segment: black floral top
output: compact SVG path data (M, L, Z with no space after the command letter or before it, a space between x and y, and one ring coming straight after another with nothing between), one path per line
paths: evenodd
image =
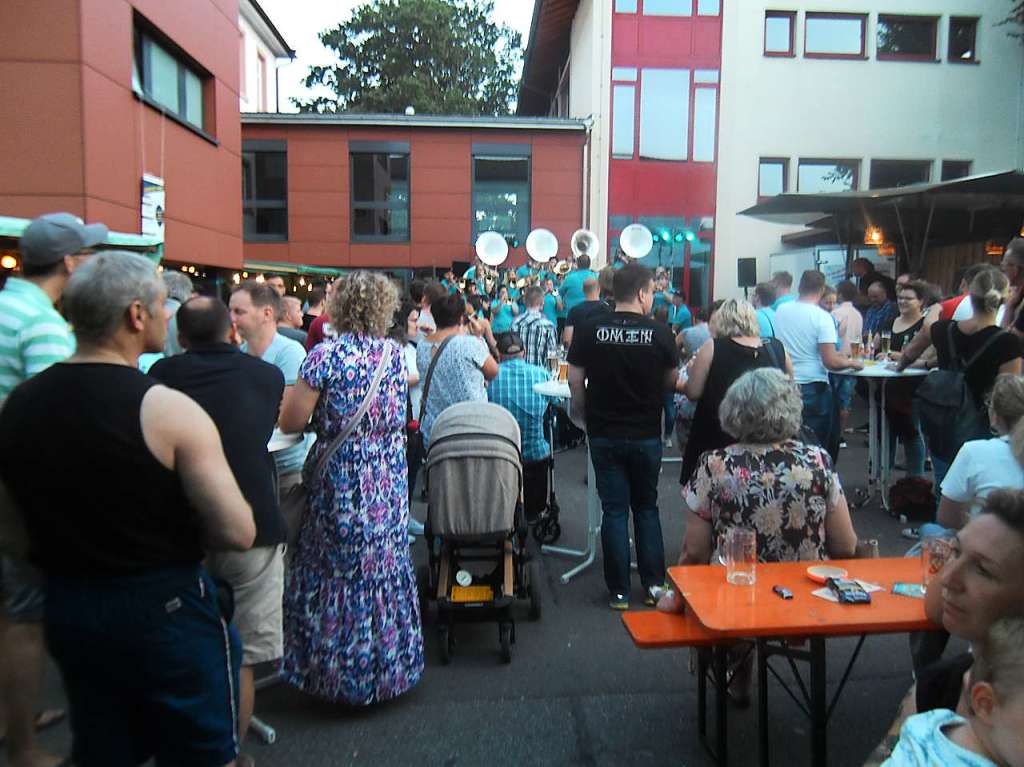
M683 499L691 511L712 525L714 542L731 527L754 529L757 534L758 560L764 562L826 559L825 520L835 509L843 493L837 474L833 471L828 454L821 448L793 440L774 445L737 445L704 453L693 478L683 489Z

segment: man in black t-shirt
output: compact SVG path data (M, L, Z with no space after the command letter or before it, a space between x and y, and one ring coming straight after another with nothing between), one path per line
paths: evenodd
M562 340L566 347L571 346L575 328L588 322L593 319L610 313L610 309L607 303L600 299L600 285L597 279L590 278L584 281L583 286L585 301L577 305L570 310L565 320Z
M665 393L674 389L677 374L678 354L669 328L649 317L654 300L653 273L635 262L614 273L615 312L592 318L576 329L568 356L572 415L577 424L585 422L603 515L602 536L605 581L611 595L610 607L624 611L629 605L630 579L629 512L632 508L639 574L645 591L645 604L655 604L655 589L663 584L665 567L663 542L657 502L657 486L662 457L661 418Z
M279 660L283 653L283 609L284 553L287 529L278 504L272 456L266 450L277 420L285 384L283 373L275 366L243 352L229 342L232 322L227 307L218 299L204 296L190 299L178 309L178 332L185 354L158 361L150 370L151 376L191 397L206 411L218 429L226 458L243 494L253 510L257 533L252 549L242 552L211 552L205 561L210 574L229 583L234 591L234 623L240 635L243 651L238 704L239 743L243 743L254 706L254 665Z

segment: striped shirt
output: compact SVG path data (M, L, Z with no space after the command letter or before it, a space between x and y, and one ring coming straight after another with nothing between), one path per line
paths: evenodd
M527 363L546 368L549 353L557 352L557 343L555 327L539 310L529 310L512 321L511 331L520 335L525 347L525 358Z
M27 280L10 277L0 295L0 401L6 398L17 385L54 364L71 356L75 349L74 340L67 323L55 308L49 296L40 288Z

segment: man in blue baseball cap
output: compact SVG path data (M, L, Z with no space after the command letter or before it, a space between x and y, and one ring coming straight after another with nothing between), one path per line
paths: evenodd
M71 213L52 213L31 221L19 240L22 273L8 279L0 295L0 404L17 385L72 354L75 342L66 321L55 308L74 269L109 233L103 224L87 225ZM42 623L44 596L41 574L30 564L14 554L10 547L0 545L0 591L4 595L0 617L0 707L6 714L6 740L8 765L43 767L60 763L58 759L36 747L34 730L63 719L62 711L37 712L43 653ZM2 531L5 544L14 537Z

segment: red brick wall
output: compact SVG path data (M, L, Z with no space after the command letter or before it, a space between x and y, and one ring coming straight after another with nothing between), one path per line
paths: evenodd
M471 196L472 192L472 146L473 142L532 144L531 228L546 227L554 231L567 254L569 237L580 225L582 213L582 133L560 133L524 130L500 131L429 128L352 128L343 126L274 125L242 125L243 139L275 139L287 141L289 241L280 243L244 243L244 255L247 260L344 267L445 267L455 261L472 260ZM410 144L410 243L367 244L350 242L348 141L402 141ZM509 264L522 263L526 251L522 248L511 254Z

